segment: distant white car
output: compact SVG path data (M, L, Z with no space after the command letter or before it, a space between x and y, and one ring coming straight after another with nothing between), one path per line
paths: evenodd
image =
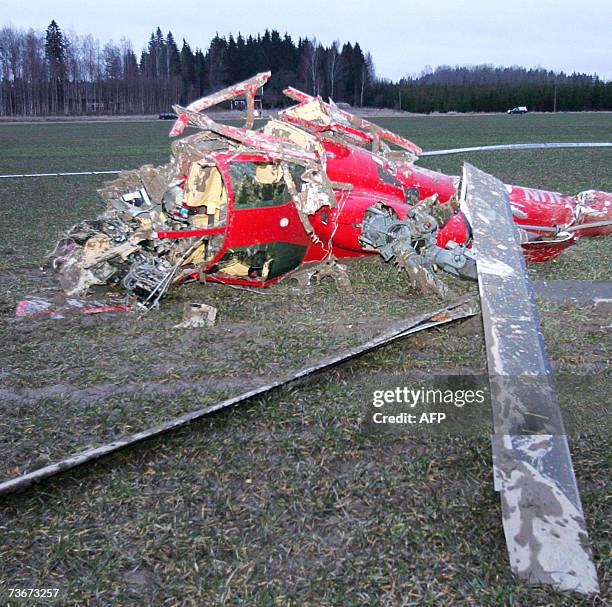
M528 112L528 108L525 106L520 106L507 110L508 115L509 114L524 114Z

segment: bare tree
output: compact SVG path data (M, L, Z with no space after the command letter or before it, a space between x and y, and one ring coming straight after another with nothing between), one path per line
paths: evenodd
M313 95L319 95L321 86L321 63L323 51L322 47L315 37L311 40L307 38L304 53L304 59L306 71Z
M332 99L334 98L336 77L337 78L340 66L340 48L339 41L335 40L326 53L326 71L329 95Z

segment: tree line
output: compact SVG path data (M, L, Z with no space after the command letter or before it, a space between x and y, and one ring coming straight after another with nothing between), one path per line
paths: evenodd
M159 27L152 33L145 49L137 56L129 40L123 38L118 45L108 41L103 47L90 35L65 34L53 20L45 32L24 31L5 26L0 31L0 116L16 115L147 114L170 110L174 103L185 104L197 98L266 70L273 70L262 100L265 107L276 107L288 103L281 91L289 84L317 95L330 96L357 105L364 105L367 92L375 79L372 57L357 44L334 42L326 48L315 39L300 38L296 44L288 34L282 36L275 29L256 36L214 36L206 50L194 48L184 38L180 49L171 31L164 35Z
M272 70L272 76L265 88L261 101L264 107L281 107L291 103L282 94L283 88L290 85L313 94L358 106L388 107L417 112L478 111L502 111L514 105L526 105L533 110L612 110L612 83L603 82L596 75L555 73L541 69L507 68L480 66L426 68L421 74L403 78L398 82L377 78L372 57L357 43L335 41L326 47L314 38L299 38L296 43L289 35L273 30L254 36L214 36L206 49L193 48L184 38L180 46L171 32L163 33L159 27L151 35L146 47L137 55L130 41L124 38L117 44L111 41L103 45L90 35L67 34L53 21L44 32L4 27L0 30L0 116L86 115L91 114L149 114L169 110L174 103L184 104L261 71Z
M397 83L379 79L372 84L368 98L373 105L381 107L396 107L406 111L421 113L440 112L500 112L519 105L525 105L532 111L577 111L612 110L612 82L602 81L597 75L557 72L541 68L499 67L484 64L473 66L440 66L433 70L427 66L419 75L403 78Z

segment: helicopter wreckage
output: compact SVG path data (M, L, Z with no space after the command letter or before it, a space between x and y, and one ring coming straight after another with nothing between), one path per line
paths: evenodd
M565 432L525 264L550 260L583 237L612 234L612 194L593 190L571 195L508 185L466 163L462 179L416 166L421 149L411 141L316 98L289 87L284 93L296 102L254 131L254 96L271 75L267 72L175 110L178 116L170 136L181 135L187 125L199 130L173 142L170 163L123 172L100 191L108 207L98 218L75 225L58 243L48 259L66 293L73 298L84 295L93 285L119 286L136 305L146 309L157 307L169 289L187 281L214 282L263 288L291 275L306 283L314 274L334 276L340 285L351 288L340 260L374 254L399 264L414 285L445 298L450 294L442 273L479 282L493 409L493 455L495 487L501 494L504 530L513 573L531 583L552 583L556 588L590 594L599 590ZM411 321L364 345L264 387L97 448L0 485L0 493L9 492L118 449L181 426L210 413L351 358L413 332L477 313L473 303L460 302ZM244 128L217 123L204 113L207 108L239 96L246 98L247 118ZM217 312L200 303L200 311L211 324ZM198 319L186 318L182 327L200 326Z
M476 280L476 264L470 224L459 207L460 179L415 166L421 149L411 141L329 104L289 87L284 93L298 102L254 131L253 97L270 76L267 72L186 106L174 106L179 117L170 136L180 135L188 124L200 130L173 143L170 163L123 172L100 191L108 207L97 219L81 222L60 240L48 260L67 295L83 296L92 285L117 285L146 308L156 307L168 289L189 280L265 287L295 274L309 276L318 271L342 275L342 267L335 260L377 254L405 269L412 282L443 297L449 291L438 270L458 277ZM506 186L523 251L529 261L545 261L558 255L581 237L612 233L612 194L588 190L575 196L515 186ZM219 124L201 111L240 95L247 96L247 125L243 128Z

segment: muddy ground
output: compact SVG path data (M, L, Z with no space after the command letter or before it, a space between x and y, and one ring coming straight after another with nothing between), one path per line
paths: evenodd
M187 285L169 296L160 311L84 315L78 312L63 312L60 319L43 314L14 319L14 309L5 309L0 329L5 346L2 364L4 379L0 397L12 404L1 418L11 440L6 441L0 452L0 477L6 478L79 449L89 447L119 435L137 431L194 408L190 403L204 406L241 393L369 339L384 331L392 322L445 305L433 296L424 297L411 288L406 276L376 257L349 263L353 292L343 292L330 277L303 290L292 278L268 290L244 290L222 285ZM213 327L196 330L173 328L181 320L182 304L188 301L204 302L219 308L219 322ZM33 269L27 279L36 283L36 295L46 300L63 300L52 277ZM454 284L456 293L475 292L475 285L465 282ZM88 298L112 302L108 290L99 290Z
M537 301L563 407L603 594L587 600L521 584L509 574L498 497L493 490L487 427L443 437L429 433L391 436L365 430L360 422L382 380L421 384L437 376L482 372L485 368L484 342L477 318L418 334L306 381L206 419L187 428L50 481L0 503L0 593L14 586L60 588L58 604L77 605L365 605L602 605L610 600L609 407L610 307L606 302L542 299ZM403 274L376 257L348 264L354 293L343 292L328 278L305 293L291 280L257 293L218 285L188 285L172 293L159 313L15 318L15 305L26 295L55 298L58 288L39 268L42 256L58 232L100 208L93 189L103 180L84 181L36 181L0 184L6 220L0 265L1 477L36 468L55 458L232 395L380 333L390 323L441 305L411 289ZM158 125L134 124L125 129L110 125L44 125L17 144L13 134L36 126L0 126L2 172L53 169L111 168L165 160L167 144ZM551 123L533 115L528 123L502 123L499 117L465 118L480 124L476 134L457 117L384 125L415 138L425 147L494 143L549 132L549 140L584 140L611 128L594 117L554 117ZM469 159L511 182L576 191L588 187L610 188L609 151L511 153ZM583 241L550 264L530 268L533 279L612 279L609 241ZM201 301L220 307L217 327L187 331L174 329L186 301ZM428 159L429 166L457 173L460 158ZM457 294L476 293L476 285L447 279ZM113 300L106 291L91 298Z

